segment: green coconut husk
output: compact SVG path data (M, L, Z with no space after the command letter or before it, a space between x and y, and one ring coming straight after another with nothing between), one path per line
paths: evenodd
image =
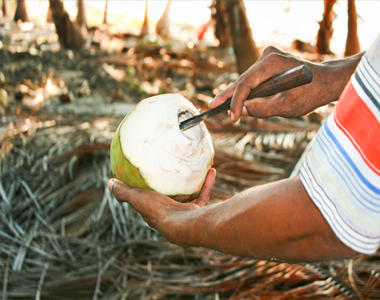
M145 181L143 177L137 168L128 160L123 152L120 142L120 129L123 123L128 116L128 114L120 124L117 129L112 140L110 151L110 160L112 172L114 177L120 180L125 183L129 186L135 188L139 188L144 189L153 190ZM166 195L179 202L187 202L194 199L198 196L200 192L196 192L192 194L172 195Z

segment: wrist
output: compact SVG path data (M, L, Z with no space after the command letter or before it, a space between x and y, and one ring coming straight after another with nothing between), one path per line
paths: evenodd
M194 211L190 218L187 218L187 237L188 247L204 247L220 251L222 251L219 244L220 236L219 228L221 220L216 216L222 216L223 214L222 203L216 203L201 208Z
M327 93L326 104L330 102L339 100L340 96L350 79L362 57L363 53L357 55L346 59L326 61L319 65L324 69L324 75L322 79L325 89Z
M209 219L206 212L210 210L210 206L206 206L196 210L187 218L186 217L185 225L187 232L187 247L208 247L209 244L207 240L208 233L210 229Z
M178 214L172 214L168 219L167 217L164 227L166 229L158 231L170 242L178 245L184 248L193 247L207 247L209 242L205 241L208 233L207 218L205 215L205 210L207 210L208 206L201 208L193 209L186 212L182 211L179 211Z

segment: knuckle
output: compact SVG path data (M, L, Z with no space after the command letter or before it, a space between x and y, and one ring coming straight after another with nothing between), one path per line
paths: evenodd
M295 115L294 110L289 107L290 106L285 106L283 110L282 111L282 115L283 117L287 117L290 118L295 117Z
M286 54L278 53L273 53L269 54L266 60L267 64L272 67L274 65L276 65L276 69L284 71L296 66L300 64L298 60L296 58L287 56Z
M253 101L246 101L244 105L245 109L246 107L247 113L248 115L252 117L257 117L257 115L256 115L254 107L255 107L252 102Z
M121 189L119 184L115 183L112 186L112 194L116 197L114 198L120 199L121 197Z
M255 111L254 109L250 108L247 107L247 114L251 117L259 117Z
M246 106L248 115L252 117L254 117L261 118L266 116L262 113L264 112L267 110L265 109L261 109L259 103L258 105L257 101L250 101Z
M263 99L258 99L257 101L253 101L249 107L248 111L250 115L259 118L264 118L279 115L279 112L280 108L275 97L278 95L276 95L271 98Z
M272 53L278 52L279 51L276 47L272 46L268 46L264 49L263 54L264 56L268 55Z
M291 118L296 116L296 108L293 101L290 98L283 95L279 95L277 101L276 101L278 104L278 108L279 116L290 118Z
M246 92L246 91L251 89L251 88L255 87L256 82L256 78L254 75L253 77L251 73L244 73L244 74L240 76L237 83L237 87L235 91L236 94L237 90L239 93Z
M246 75L244 74L240 76L237 81L237 86L242 86L246 85L247 81Z
M284 61L285 57L282 54L278 53L272 53L268 55L268 62L272 64L280 64Z

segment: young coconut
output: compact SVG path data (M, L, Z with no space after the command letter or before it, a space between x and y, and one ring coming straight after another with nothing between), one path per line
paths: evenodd
M214 151L210 134L203 123L181 132L179 126L179 122L199 113L194 105L180 94L166 94L148 98L138 103L135 107L124 119L119 126L114 136L111 146L111 165L114 177L133 187L153 190L169 196L178 202L186 202L197 197L204 183L207 173L213 162Z

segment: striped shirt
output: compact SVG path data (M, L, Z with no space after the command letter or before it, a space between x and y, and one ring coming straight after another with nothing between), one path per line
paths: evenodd
M346 245L357 252L369 254L376 252L380 245L380 34L372 45L366 52L342 94L334 111L325 122L318 133L314 143L303 164L300 174L301 181L309 195L321 212L338 238Z

